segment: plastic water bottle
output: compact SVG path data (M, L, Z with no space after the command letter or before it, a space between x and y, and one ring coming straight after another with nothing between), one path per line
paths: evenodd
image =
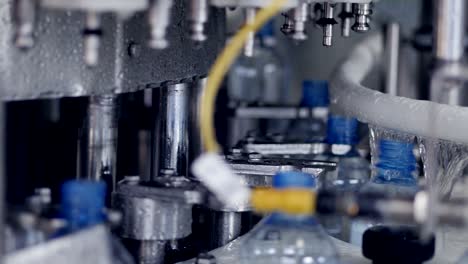
M254 51L253 56L249 57L244 55L239 56L229 72L228 79L228 94L231 101L246 103L258 103L270 105L276 105L282 103L286 95L287 90L286 77L286 69L282 60L276 52L275 47L276 42L274 34L274 27L273 22L268 22L256 36Z
M322 142L326 139L327 121L329 110L329 89L327 81L317 80L307 80L303 82L303 93L301 105L303 107L312 108L312 117L309 119L301 120L297 120L293 123L291 140L295 141L313 143L318 142Z
M352 190L356 191L370 180L370 165L368 161L360 156L356 146L358 143L358 127L359 125L357 119L353 118L334 115L330 115L327 124L327 137L326 141L329 146L329 150L325 157L319 157L316 159L325 159L329 161L333 161L337 163L337 170L333 173L329 173L323 183L322 188L340 190Z
M257 34L257 39L255 47L256 56L263 87L261 94L260 103L268 105L284 105L284 101L288 94L287 79L287 73L288 69L287 64L277 51L276 46L276 39L273 21L269 21Z
M413 152L414 144L411 142L383 139L378 142L378 159L373 169L371 181L361 188L361 192L370 192L387 193L391 195L406 196L412 196L419 190L415 173L417 168L416 159ZM362 245L362 238L363 234L367 229L380 223L369 220L357 220L352 223L351 232L351 243L360 246Z
M338 255L335 247L330 238L314 217L310 216L296 216L279 213L274 213L263 220L247 235L246 240L241 249L242 264L283 264L316 263L332 264L339 263ZM296 172L283 172L276 175L273 180L273 187L280 189L294 188L295 189L310 189L315 187L315 180L309 175Z

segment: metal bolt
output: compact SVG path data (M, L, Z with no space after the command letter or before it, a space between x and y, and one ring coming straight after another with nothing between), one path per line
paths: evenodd
M352 27L352 30L356 32L361 33L366 32L370 30L370 24L369 26L370 18L371 14L372 16L372 10L370 4L353 4L353 12L355 16L355 23Z

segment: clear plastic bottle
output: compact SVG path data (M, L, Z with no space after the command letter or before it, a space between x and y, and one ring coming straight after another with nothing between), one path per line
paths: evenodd
M296 216L279 213L274 213L263 220L247 235L246 239L241 248L242 264L284 264L315 263L334 264L339 263L337 251L330 238L314 217L310 216ZM315 187L315 180L309 175L296 172L278 173L274 178L273 183L274 188L283 188L281 189L294 188L310 189Z
M358 142L358 128L359 124L357 120L358 119L335 115L330 115L327 124L327 137L326 141L329 146L329 152L323 157L319 157L316 159L324 159L329 161L333 161L337 163L337 170L333 173L329 173L326 178L322 183L323 184L322 188L348 191L352 190L356 191L370 180L370 165L368 161L360 156L356 146Z
M373 169L371 181L361 188L360 192L369 192L388 193L389 195L406 196L413 196L418 190L418 186L416 177L417 165L413 150L414 144L410 139L403 141L385 139L381 139L378 143L378 158ZM369 228L382 223L369 220L357 220L352 222L350 243L361 246L363 233Z
M347 191L357 191L370 179L370 165L368 161L360 156L356 146L358 142L358 128L359 124L356 119L342 116L330 115L327 122L327 137L326 142L329 147L328 152L324 155L316 157L317 160L322 160L332 161L337 163L337 169L326 174L322 179L321 188L336 191L334 192ZM337 238L345 241L349 240L350 234L350 219L343 216L336 215L320 216L321 223L329 234Z
M327 123L327 119L329 111L329 90L327 81L317 80L307 80L303 82L303 95L301 105L303 107L307 107L312 109L312 118L304 120L296 120L293 124L291 131L291 140L302 142L322 142L326 139Z
M239 56L229 72L228 79L228 96L231 101L246 103L257 103L271 105L277 105L282 103L286 95L287 87L285 78L286 74L286 69L282 60L276 52L275 48L276 42L274 34L274 27L273 22L268 22L256 36L254 51L253 56L249 57L244 55Z

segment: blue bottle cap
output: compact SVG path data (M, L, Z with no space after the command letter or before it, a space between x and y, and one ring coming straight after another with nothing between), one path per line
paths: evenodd
M62 216L68 223L68 229L72 231L104 222L104 214L103 210L105 207L106 185L104 182L74 180L70 180L63 184L61 189L62 199L61 210Z
M290 171L288 172L278 172L273 178L273 187L278 189L293 188L307 188L307 189L316 187L316 183L315 178L311 175L300 172L296 172Z
M275 33L275 29L274 20L271 20L265 24L257 33L257 37L261 38L266 37L274 37Z
M376 166L380 169L387 170L393 170L400 171L406 173L411 173L416 170L416 159L413 152L414 144L405 142L389 140L384 139L379 141L379 160Z
M327 127L327 141L329 144L352 145L358 144L358 123L357 119L353 118L346 117L333 115L330 115L328 120Z
M301 105L307 107L329 107L329 88L328 81L320 80L307 80L303 82L303 96L302 100Z

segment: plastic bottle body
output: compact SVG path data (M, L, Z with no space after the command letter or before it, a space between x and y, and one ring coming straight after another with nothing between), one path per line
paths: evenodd
M379 157L372 171L372 178L370 182L363 186L360 192L367 193L386 193L392 196L401 196L406 197L415 195L418 190L418 185L415 175L416 167L416 160L413 153L413 143L390 140L384 140L379 141ZM361 246L363 233L369 228L373 226L383 224L377 221L360 219L362 220L354 220L351 226L350 242L355 245Z
M241 250L242 264L276 264L317 263L338 264L339 260L336 249L331 240L323 229L313 217L303 216L291 216L283 214L275 213L263 220L249 235Z
M258 101L262 92L263 87L261 77L261 73L258 67L257 56L258 52L255 52L253 57L240 56L232 67L229 73L228 78L228 96L231 101L246 103L253 103Z

